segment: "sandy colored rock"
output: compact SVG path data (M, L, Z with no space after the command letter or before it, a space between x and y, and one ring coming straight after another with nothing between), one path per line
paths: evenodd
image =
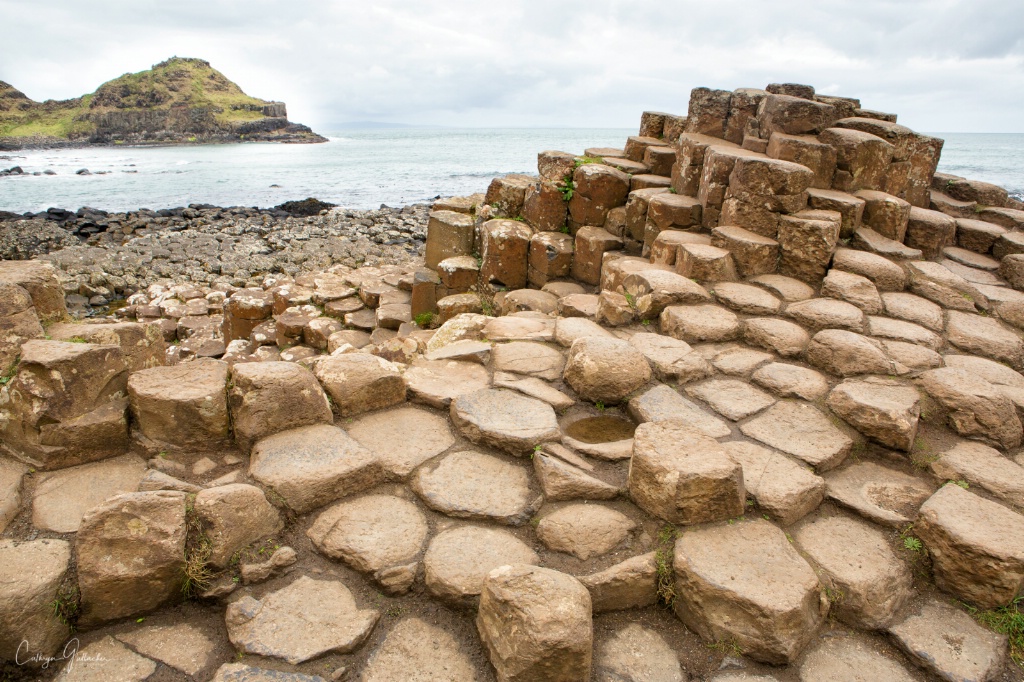
M112 637L108 636L77 651L73 661L66 665L57 679L63 682L104 682L115 679L127 682L141 682L149 678L157 670L157 664L153 661L137 654Z
M929 600L888 630L894 641L914 663L944 679L981 680L994 680L1005 663L1007 648L1006 636L994 632L980 625L964 612L937 600Z
M865 277L872 281L880 291L901 291L906 287L908 279L904 270L897 264L882 256L864 251L845 248L838 248L835 253L833 261L833 268L857 274Z
M1007 448L1016 447L1021 443L1022 427L1013 402L992 384L968 370L947 367L928 371L921 375L921 387L947 411L947 417L951 427L961 435Z
M629 494L635 503L649 513L671 523L694 524L727 519L743 514L745 495L742 468L719 443L682 421L659 421L640 424L634 436L634 447L628 477Z
M872 462L860 461L826 477L826 493L831 499L876 523L891 527L902 527L913 520L920 505L929 497L933 488L928 482L893 469L881 466Z
M603 500L612 499L618 496L619 489L592 476L575 466L556 457L539 452L533 455L534 470L542 490L547 501L561 501L578 499L591 500Z
M822 295L845 301L855 305L867 314L880 314L883 310L883 304L877 288L868 278L840 270L832 269L828 273L823 281L821 291Z
M797 529L793 535L797 545L820 570L819 575L834 593L833 612L839 620L854 627L870 630L880 629L889 624L895 615L912 597L912 576L908 567L894 553L885 534L870 524L843 515L820 518Z
M76 538L78 579L81 592L82 623L95 624L147 612L179 596L185 559L186 524L186 495L180 492L157 491L121 494L86 512Z
M510 525L519 525L526 522L538 505L537 496L530 491L529 474L523 466L506 462L496 457L470 451L452 453L416 471L409 486L433 509L454 517L484 520Z
M469 215L445 210L431 211L427 228L426 250L425 261L427 268L435 269L440 262L450 257L457 256L471 255L473 251L473 243L475 222L473 217Z
M594 613L645 607L655 604L657 600L657 568L654 551L643 555L633 557L594 574L579 577L580 582L587 588L591 595Z
M753 382L771 391L782 398L800 398L813 402L825 396L829 391L829 384L825 377L817 371L797 365L782 363L771 363L763 366L754 372L751 378Z
M315 365L314 370L316 377L330 396L339 415L345 417L394 405L406 401L406 384L396 364L375 356L364 353L351 353L321 359Z
M228 636L234 646L247 653L282 659L293 665L330 653L348 653L360 646L375 626L380 614L371 610L358 610L353 596L342 582L334 580L316 580L304 575L286 587L266 595L261 599L245 596L229 605L225 614Z
M910 288L913 293L928 299L945 308L973 313L979 307L988 308L988 301L973 284L939 264L926 261L911 261L906 265L910 278Z
M327 425L316 425L285 431L265 438L256 444L252 452L249 469L250 476L271 489L284 500L288 507L300 514L310 511L345 496L361 492L382 482L384 473L378 458L339 428Z
M67 317L67 311L63 289L57 275L57 270L52 264L36 260L5 260L0 265L0 285L16 285L27 291L40 321L45 322L60 320Z
M491 344L484 342L465 339L449 344L437 350L425 353L424 358L429 361L446 360L461 360L475 362L486 366L490 359L492 348Z
M747 657L779 665L792 662L809 642L824 618L827 608L818 579L811 568L787 540L785 534L769 522L757 520L690 530L682 534L676 542L674 556L677 598L673 608L686 625L707 641L734 640Z
M442 417L427 411L410 407L399 407L359 418L347 427L348 435L375 454L386 471L401 478L408 476L419 465L446 450L454 444L454 439L447 421Z
M277 670L266 669L235 663L226 663L220 667L211 682L326 682L325 678L299 673L283 673Z
M892 448L909 452L913 446L920 416L920 396L915 388L897 381L874 377L863 380L847 380L835 387L829 395L827 405L837 415L866 436Z
M0 539L0 660L13 661L17 658L24 660L33 655L50 656L58 653L70 633L69 627L58 619L51 604L57 598L58 590L69 567L71 549L67 541L56 539L41 539L21 542L11 539Z
M290 429L321 423L331 423L333 419L327 397L313 373L298 364L286 362L237 363L232 371L232 386L227 396L236 441L243 450L249 450L255 442L269 435Z
M591 674L593 637L590 595L575 578L553 570L518 564L493 569L485 581L476 623L478 630L499 679L505 682L532 682L540 679L565 682L589 679Z
M655 377L664 381L677 380L682 384L708 377L713 371L710 365L685 342L664 335L652 333L637 333L630 338L629 343L643 354L652 367Z
M628 274L624 279L622 286L625 292L634 298L637 312L643 319L655 319L666 308L673 305L686 305L712 302L711 294L703 287L687 277L671 272L653 269Z
M564 379L583 399L608 403L617 403L647 383L651 377L651 370L642 353L627 342L619 339L600 337L586 337L575 340L570 348L564 371Z
M342 560L353 569L368 574L391 593L402 593L408 590L416 576L417 561L428 534L426 518L415 504L404 499L388 495L367 495L353 500L340 502L321 513L306 533L319 552L331 558Z
M451 403L450 412L452 420L463 436L475 443L496 448L518 456L524 455L532 451L535 445L550 441L558 441L560 434L554 411L549 404L505 389L485 389L456 397Z
M711 438L721 438L729 435L731 430L728 424L683 396L667 385L661 384L630 400L628 406L629 413L638 422L655 422L667 420L680 420L685 422L691 427Z
M755 444L741 441L731 441L722 444L728 454L741 464L743 471L744 485L748 493L754 497L760 507L768 512L784 525L792 524L818 507L824 498L825 484L823 479L779 453Z
M194 508L203 524L205 533L210 541L210 551L209 562L216 568L226 568L235 552L261 539L272 536L284 527L277 511L269 502L259 488L245 484L232 484L202 490L195 497Z
M686 682L687 676L683 673L676 653L659 634L636 623L631 623L619 629L607 639L597 644L595 659L595 681L600 682Z
M21 496L22 480L28 469L23 465L5 458L0 458L0 534L4 531L9 523L16 517L20 510L22 497Z
M931 301L912 294L899 292L883 293L881 297L884 304L885 313L891 317L915 323L935 332L942 332L945 325L942 308Z
M810 364L831 374L842 376L849 376L863 374L894 374L895 366L884 351L880 342L850 331L835 329L826 329L815 334L807 347L807 360Z
M1007 364L1019 370L1024 362L1024 343L1018 335L995 319L968 314L954 310L949 312L947 326L948 339L951 344L969 353L984 356Z
M872 680L883 680L894 682L912 682L915 678L898 662L877 652L876 647L855 637L835 637L826 639L808 654L800 668L800 682L839 681L858 682Z
M1019 540L1024 532L1024 517L994 502L986 500L955 485L947 485L941 488L922 505L914 529L931 556L936 586L982 609L988 609L1006 605L1018 594L1024 582L1024 551Z
M510 564L538 564L539 558L532 549L509 532L503 530L473 526L460 526L441 532L432 539L424 555L425 583L428 590L434 597L460 605L472 605L481 592L486 576L497 567Z
M785 314L813 331L829 328L834 329L844 329L855 332L861 332L864 328L864 314L859 308L847 302L822 298L818 298L794 303L787 306Z
M536 529L538 539L550 550L568 553L583 561L608 553L625 540L636 526L634 522L622 513L608 507L597 505L575 503L560 508L543 516Z
M964 481L978 485L992 494L1018 507L1024 508L1024 468L994 449L979 443L964 441L957 444L952 448L940 454L938 458L929 464L930 470L941 480Z
M145 462L133 454L112 459L68 468L39 477L32 499L32 523L36 528L61 533L73 533L78 531L82 518L87 511L116 495L136 491L146 469Z
M766 411L740 426L742 433L780 451L791 455L809 464L819 471L827 471L841 464L852 448L852 440L833 425L825 415L811 404L799 401L780 401Z
M437 360L417 359L404 374L404 379L408 388L408 395L413 402L422 403L435 408L442 409L448 408L454 398L488 388L491 384L491 379L487 370L475 362L448 360Z
M417 618L408 618L398 623L370 657L361 676L362 682L392 682L399 679L411 682L429 682L435 680L445 680L449 682L474 682L478 679L471 660L461 649L459 642L447 631Z
M780 310L782 305L781 301L763 289L751 285L731 282L718 282L714 288L715 298L721 303L742 314L768 316L777 314Z
M561 352L544 344L528 342L512 342L503 344L496 344L493 348L493 368L498 371L510 372L536 377L547 380L554 380L560 377L565 364L565 359Z
M712 407L715 411L729 419L736 421L746 418L770 406L775 403L776 399L743 381L731 379L715 379L686 388L688 394L703 401Z
M187 622L173 625L146 626L139 629L117 635L117 639L127 644L144 656L159 661L188 675L195 676L207 670L216 661L214 656L216 645L200 628Z
M741 329L741 322L734 313L722 307L711 305L701 306L670 306L661 313L659 320L661 333L689 343L714 342L728 341L738 337Z
M714 355L712 363L715 369L726 375L747 378L759 367L769 362L774 358L771 354L737 345Z
M130 407L140 435L151 451L170 450L209 451L225 447L231 442L227 400L228 365L224 362L206 358L173 366L156 367L132 373L127 384Z
M589 319L581 317L569 317L557 319L554 334L555 341L564 347L570 347L576 339L591 336L612 337L611 332Z
M810 342L810 336L807 331L797 324L786 320L774 318L749 318L743 321L743 338L749 344L770 350L784 357L796 357L802 354Z

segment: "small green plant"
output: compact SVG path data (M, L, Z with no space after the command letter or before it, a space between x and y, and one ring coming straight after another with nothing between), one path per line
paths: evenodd
M594 156L595 157L587 156L577 157L574 162L574 169L578 169L580 166L588 164L599 164L604 162L604 159L602 157Z
M558 230L562 233L565 234L569 234L570 232L568 225L564 225Z
M541 452L543 447L541 444L536 444L533 448L532 452L530 454L530 458L533 459L535 455Z
M414 318L415 323L422 329L426 329L431 326L435 318L435 316L433 312L426 311L418 314Z
M567 175L561 184L557 185L557 188L562 195L564 201L569 202L573 197L575 190L575 184L571 177Z
M671 187L668 188L669 193L676 194L677 194L677 192L675 188Z
M512 220L520 222L525 222L524 216L520 215L515 216L517 217L512 218Z
M50 604L54 615L63 624L73 629L76 621L80 613L80 594L77 585L73 582L66 582L59 587L54 599Z
M595 408L599 411L603 412L606 409L604 404L603 401L596 401L595 404Z
M825 586L824 588L826 596L831 604L837 604L842 603L845 597L844 592L840 589Z
M970 605L964 605L970 615L980 623L999 633L1007 636L1009 640L1011 660L1019 667L1024 669L1024 614L1021 610L1024 597L1017 597L1008 605L990 610L982 611Z
M73 336L68 339L68 342L75 343L79 343L83 344L88 342L86 339L80 336Z
M920 552L923 548L923 544L921 540L913 536L903 537L903 544L904 548L910 551L916 552Z
M953 481L948 482L960 487L964 489L969 489L969 482L965 480L962 479Z
M706 646L712 650L724 653L726 655L730 655L738 657L743 655L742 649L734 638L730 638L725 640L720 640Z
M0 386L3 386L9 383L16 375L20 359L20 354L14 360L10 366L0 377Z
M645 326L650 326L652 322L650 319L641 319L641 324Z
M631 309L636 310L636 300L635 296L627 292L624 292L624 296L627 302Z

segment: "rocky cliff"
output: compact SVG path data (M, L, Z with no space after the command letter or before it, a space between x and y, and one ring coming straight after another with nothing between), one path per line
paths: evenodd
M143 72L127 74L103 84L94 93L72 100L35 102L10 85L0 81L0 149L89 144L153 144L246 141L269 141L302 143L326 141L306 126L289 122L285 104L251 97L204 60L174 57Z

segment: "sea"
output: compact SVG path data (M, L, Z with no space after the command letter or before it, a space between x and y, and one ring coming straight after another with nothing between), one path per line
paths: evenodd
M405 128L340 130L330 134L328 143L307 145L271 144L231 144L155 147L118 147L0 152L0 170L19 165L28 175L0 177L0 211L37 212L53 207L75 210L86 206L114 212L177 207L197 203L225 206L271 207L287 201L312 197L348 208L365 209L429 202L438 197L484 192L493 177L509 173L536 173L537 152L551 149L580 154L588 147L622 147L633 129L481 129ZM946 140L938 170L1002 185L1019 198L1024 197L1024 134L932 133Z

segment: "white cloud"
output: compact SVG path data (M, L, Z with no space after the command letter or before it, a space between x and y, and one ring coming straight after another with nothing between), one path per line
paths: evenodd
M172 55L203 57L254 96L286 100L292 118L323 129L341 121L370 119L458 126L634 126L644 108L685 112L690 88L701 85L730 89L782 81L813 83L823 92L860 97L865 107L898 112L901 121L919 130L1020 131L1024 97L1024 51L1019 4L1008 0L823 0L819 2L736 0L641 3L618 0L530 0L484 3L462 0L383 0L372 2L180 0L173 3L141 3L128 0L0 0L4 39L0 51L0 76L36 99L75 97L126 71L138 71Z

